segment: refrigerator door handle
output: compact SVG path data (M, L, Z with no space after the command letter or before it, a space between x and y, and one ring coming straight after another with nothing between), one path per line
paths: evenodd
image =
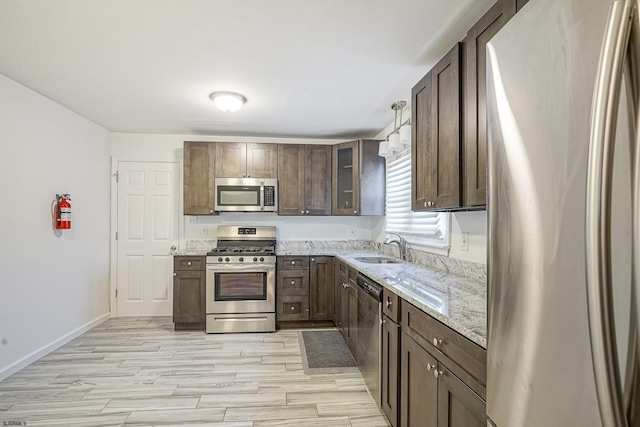
M625 413L616 342L613 306L611 259L611 199L612 171L615 135L623 67L627 52L633 9L631 0L617 0L610 9L601 51L592 104L586 199L586 269L589 331L596 387L602 424L609 427L628 427L628 420Z

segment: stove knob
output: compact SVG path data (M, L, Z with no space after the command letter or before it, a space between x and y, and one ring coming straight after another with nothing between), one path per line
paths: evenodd
M253 262L257 262L258 260L258 258L257 257L253 257Z
M227 262L231 261L230 260L229 257L226 257L225 260Z
M220 256L218 259L218 262L222 262L223 260L222 256L221 258Z
M239 259L240 262L243 262L244 260L243 256L242 258L241 256Z
M260 257L260 260L261 262L265 260L264 259L263 257Z

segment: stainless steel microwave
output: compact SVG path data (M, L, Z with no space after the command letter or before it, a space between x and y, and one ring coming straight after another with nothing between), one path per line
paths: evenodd
M278 181L274 178L215 178L215 210L221 212L277 212L278 206Z

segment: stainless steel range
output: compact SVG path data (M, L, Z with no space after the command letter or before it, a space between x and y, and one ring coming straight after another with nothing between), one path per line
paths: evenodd
M217 247L207 254L206 275L206 333L254 332L268 332L275 331L275 273L276 257L275 253L276 237L276 226L218 226L218 238Z

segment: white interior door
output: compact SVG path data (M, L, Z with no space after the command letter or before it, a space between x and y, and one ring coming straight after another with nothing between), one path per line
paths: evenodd
M118 218L117 257L117 316L167 316L172 314L172 282L173 260L171 247L177 245L178 235L178 205L179 163L127 162L118 162L117 220Z

